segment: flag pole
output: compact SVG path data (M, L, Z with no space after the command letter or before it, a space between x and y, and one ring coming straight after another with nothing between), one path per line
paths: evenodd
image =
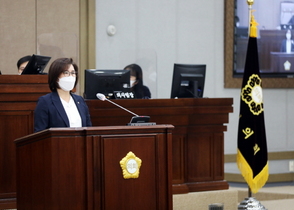
M250 29L251 23L252 7L253 3L254 5L254 0L247 0L248 8L248 19L249 17L248 22L248 38L250 35ZM248 184L248 196L249 198L252 197L252 192Z
M256 88L260 84L261 84L261 79L259 78L259 74L257 42L257 27L258 23L256 22L252 13L252 6L255 0L247 0L248 7L249 13L248 38L248 46L245 66L243 80L241 95L241 100L238 137L238 141L237 162L238 166L247 182L248 188L248 197L244 200L238 204L238 210L248 210L252 209L259 210L267 210L261 203L252 196L252 192L256 193L264 184L263 181L260 177L261 182L259 187L253 180L256 176L253 177L254 173L253 172L254 169L251 166L247 161L245 156L252 153L245 153L248 152L249 147L244 147L244 144L241 140L253 137L253 134L257 136L266 137L258 130L252 130L245 121L251 118L244 118L243 114L247 114L247 116L258 115L263 112L254 113L254 109L253 111L250 107L250 111L248 107L242 109L242 104L244 105L246 102L246 97L242 97L248 93L243 89L250 88L249 82L254 83L252 79L253 76L258 79L260 83L255 83ZM264 173L268 172L268 164L267 162L262 171L257 171L263 179ZM240 125L245 126L246 129L243 129L241 133ZM249 171L252 170L252 173L248 173L247 163L249 167ZM259 153L260 157L264 157L262 155L264 153ZM250 77L247 79L248 75L245 72L249 73ZM247 86L244 82L245 78L247 82ZM256 101L262 105L262 99L260 103L256 99ZM258 144L255 145L260 149ZM239 143L243 147L239 147ZM261 142L260 145L264 145ZM246 136L244 138L244 133ZM246 173L244 171L247 169ZM267 152L267 149L264 150ZM267 181L267 175L266 178Z
M254 4L254 0L247 0L248 8L248 36L249 38L250 30L251 17L252 11L252 5Z
M249 186L248 187L248 197L252 197L252 192Z
M254 4L254 0L247 0L248 8L248 18L249 16L248 23L248 38L250 35L251 19L252 17L251 18L252 14L252 5ZM248 196L249 198L252 197L252 192L248 184Z

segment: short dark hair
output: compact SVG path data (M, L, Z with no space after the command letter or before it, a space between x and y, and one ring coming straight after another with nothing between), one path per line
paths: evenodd
M25 56L21 58L17 61L17 67L19 70L19 68L21 64L30 60L32 56L30 55L26 55L28 56Z
M76 86L78 79L78 66L74 63L72 58L58 58L51 64L48 73L48 81L49 87L52 92L57 90L59 88L58 81L59 77L62 73L68 69L69 65L73 65L74 69L76 73L76 79L74 87L76 87Z

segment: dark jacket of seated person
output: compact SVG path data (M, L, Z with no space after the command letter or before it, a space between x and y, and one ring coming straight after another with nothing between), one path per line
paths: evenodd
M135 95L136 98L139 99L147 99L151 98L151 94L149 89L148 87L143 85L144 86L139 87L141 86L137 84L137 86L136 84L133 88L133 91Z
M136 64L131 64L127 66L123 69L130 70L130 75L131 91L134 92L136 100L137 99L147 99L151 98L151 93L148 87L144 85L143 84L143 74L142 70L140 66Z
M51 65L49 69L48 78L49 87L52 92L40 97L37 103L34 113L34 132L42 131L43 130L54 127L88 127L92 125L88 108L83 98L70 92L74 89L78 80L78 69L77 64L73 63L72 59L66 58L61 58L54 61Z

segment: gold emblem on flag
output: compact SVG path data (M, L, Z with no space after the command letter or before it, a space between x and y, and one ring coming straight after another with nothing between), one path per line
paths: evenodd
M133 152L129 152L120 162L120 165L122 169L124 179L137 178L139 177L139 171L142 161L140 158L136 157L134 153Z
M245 135L245 139L247 139L252 135L254 134L254 131L247 127L247 128L242 130Z
M262 94L261 81L260 77L256 74L252 74L249 78L246 85L242 88L241 97L244 102L249 106L250 110L254 115L258 115L263 112L263 98Z
M256 153L260 151L260 146L259 148L258 144L255 144L254 148L253 146L254 154L255 156L256 154Z

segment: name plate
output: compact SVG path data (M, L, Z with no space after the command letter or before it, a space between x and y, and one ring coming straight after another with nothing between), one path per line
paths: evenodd
M133 92L128 92L118 91L114 91L114 98L117 99L135 99L135 96Z

